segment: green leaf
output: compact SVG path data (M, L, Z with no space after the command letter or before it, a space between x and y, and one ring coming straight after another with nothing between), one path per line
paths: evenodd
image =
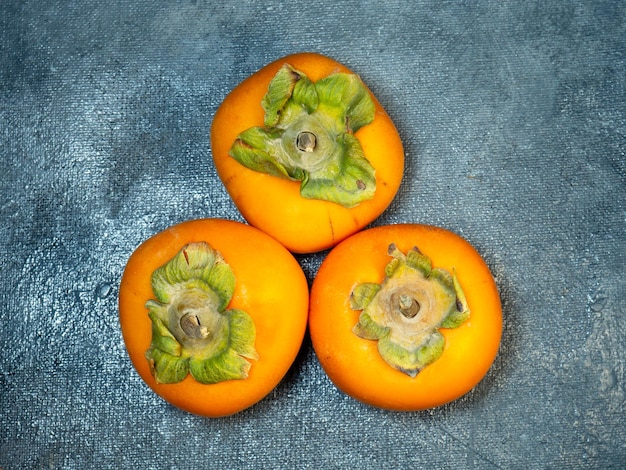
M367 312L363 311L360 315L358 323L354 326L352 331L358 336L364 339L377 340L386 336L389 331L389 327L382 326L375 322Z
M152 299L146 302L145 305L146 309L148 309L148 315L151 319L156 318L160 320L163 320L167 318L167 306L156 301Z
M273 146L276 146L283 132L281 129L273 127L272 128L256 127L252 127L242 132L238 137L242 142L251 147L268 152L273 152Z
M205 384L212 384L227 380L234 380L247 378L251 364L231 349L228 349L221 354L205 359L191 358L189 368L192 375L198 382Z
M294 87L292 97L294 104L295 104L303 108L309 114L313 113L317 109L319 102L316 86L309 78L302 74L300 80L297 81Z
M163 303L169 303L177 288L176 285L194 279L202 279L205 270L210 269L215 260L215 254L211 248L205 243L192 243L182 248L170 261L160 268L155 271L152 276L152 284L153 290L158 300Z
M453 269L453 284L455 292L457 299L457 307L460 312L465 312L469 315L470 311L468 303L465 295L461 285L456 275L456 270Z
M433 268L430 277L439 283L441 287L450 292L454 292L454 285L452 276L447 270L440 268Z
M439 331L435 330L428 338L427 342L417 349L417 360L420 365L420 369L436 361L443 353L445 345L445 339Z
M470 317L470 312L464 292L459 282L455 270L452 277L454 289L456 296L456 300L448 315L442 323L440 327L447 328L456 328L466 321Z
M148 315L152 322L152 336L151 347L159 349L165 353L175 356L181 356L182 347L161 319L164 314L163 310L166 310L163 306L153 301L148 301L146 305L148 309Z
M189 371L189 359L174 356L155 348L151 347L146 353L146 357L150 364L152 373L158 383L177 383L183 380L187 375Z
M395 272L403 266L403 263L401 259L394 257L393 259L389 261L385 268L385 274L387 278L389 278L393 277Z
M432 263L430 258L422 254L417 248L412 248L407 254L406 261L407 265L420 272L426 277L430 276L432 269Z
M392 367L412 377L415 377L421 368L417 359L417 354L391 341L389 334L379 339L378 344L378 350L383 360Z
M354 74L336 73L321 79L315 84L319 98L320 104L323 104L325 109L332 110L332 114L345 123L348 131L355 132L362 127L372 122L375 116L375 106L372 100L369 92L358 76Z
M290 98L296 83L301 79L301 74L294 69L290 65L286 64L281 67L268 86L268 92L264 97L261 104L265 112L265 126L271 127L277 124L281 116L281 111L285 104Z
M231 148L229 154L236 160L244 166L258 172L285 179L289 179L289 174L284 166L278 162L267 152L251 147L238 139Z
M233 272L229 266L221 260L215 263L212 268L207 274L204 280L218 296L220 300L220 303L218 308L221 312L227 307L231 300L235 289L235 277Z
M469 310L461 311L456 310L458 309L454 306L439 327L444 328L456 328L466 321L469 318L470 314Z
M376 283L359 283L353 290L350 297L350 308L354 310L363 310L371 301L380 290L381 286Z
M229 318L230 334L230 347L237 353L242 356L252 359L259 359L254 345L256 334L256 329L253 320L246 312L236 309L232 309L226 312Z
M427 336L427 341L410 350L400 345L393 342L391 335L387 335L379 340L378 345L378 349L382 357L388 364L414 378L419 371L439 358L443 352L445 341L443 337L438 331L434 331L431 335Z

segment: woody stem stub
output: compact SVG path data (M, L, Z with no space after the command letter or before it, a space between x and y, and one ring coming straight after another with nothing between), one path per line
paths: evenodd
M311 132L307 131L301 131L297 136L296 141L296 145L299 150L305 152L313 152L317 145L317 138L315 134Z
M194 313L187 313L181 317L180 321L180 325L183 331L191 338L207 338L210 333L207 327L201 324L199 316Z
M401 314L407 318L411 318L415 317L418 313L420 309L420 305L414 298L410 296L402 293L399 297L398 307Z

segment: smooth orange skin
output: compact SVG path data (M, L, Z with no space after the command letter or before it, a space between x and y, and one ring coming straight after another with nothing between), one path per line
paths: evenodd
M291 366L300 348L306 328L308 307L308 285L304 273L291 253L269 236L253 227L237 222L219 219L203 219L184 222L159 233L146 241L130 256L121 281L119 297L120 322L123 336L131 361L139 374L152 390L174 406L195 414L210 417L227 416L245 409L258 402L273 390ZM197 382L190 376L176 384L156 384L144 355L151 342L151 323L144 305L147 300L154 298L150 278L153 271L167 262L186 244L195 241L205 241L221 253L237 277L234 295L228 307L244 310L253 318L257 330L255 346L260 359L250 361L252 365L248 378L207 385Z
M402 411L415 411L436 407L456 399L470 391L487 373L498 352L502 330L502 312L497 288L488 267L473 247L461 237L443 229L424 225L400 224L379 227L363 231L347 239L335 247L323 262L313 283L310 298L309 327L314 349L324 370L339 389L356 399L379 408ZM386 250L392 241L405 253L415 245L432 260L434 266L450 270L454 268L465 293L471 312L469 320L456 329L439 329L446 339L444 353L437 361L427 366L414 378L394 369L384 362L377 350L377 342L358 338L351 330L358 321L360 311L351 310L349 306L350 293L356 284L364 282L383 282L384 268L390 260Z
M338 204L321 200L305 199L300 196L300 182L294 182L253 171L240 164L227 153L240 133L251 127L263 125L264 113L261 102L271 80L282 65L287 63L306 74L314 81L336 72L353 73L341 64L327 57L314 53L300 53L285 57L266 66L242 82L225 99L216 112L211 129L211 143L214 162L219 176L237 207L247 221L275 238L294 253L311 253L332 247L339 241L361 229L380 215L390 204L399 188L404 168L404 150L396 128L388 115L371 92L376 108L375 120L355 133L361 144L366 157L376 170L377 189L374 198L364 202L353 208L345 208Z

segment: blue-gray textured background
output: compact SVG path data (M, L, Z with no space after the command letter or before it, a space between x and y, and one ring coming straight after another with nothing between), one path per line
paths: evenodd
M3 470L30 468L565 468L622 468L626 459L625 400L626 314L626 3L622 1L349 1L116 1L1 0L0 11L0 466ZM248 75L283 55L306 50L327 54L359 73L394 119L406 147L406 172L402 188L390 208L374 224L417 222L443 226L467 238L487 260L501 292L505 322L501 352L488 376L466 397L433 411L403 414L369 408L339 393L325 376L307 339L291 372L270 396L254 407L233 417L215 420L192 416L167 405L147 388L134 371L126 355L117 319L118 284L127 258L144 239L176 222L199 217L241 219L212 168L209 132L213 114L225 95ZM311 281L323 254L297 257Z

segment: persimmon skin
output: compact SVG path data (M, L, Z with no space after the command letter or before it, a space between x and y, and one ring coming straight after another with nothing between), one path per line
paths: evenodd
M502 330L502 315L500 299L495 282L485 262L472 246L462 238L447 230L430 226L413 224L397 224L368 229L350 237L339 244L330 252L320 267L312 286L310 297L309 326L313 347L323 368L333 383L342 391L360 401L379 408L401 411L417 411L436 407L457 399L471 390L487 373L498 352ZM353 287L362 282L383 282L384 268L390 259L386 248L394 242L403 253L415 246L432 259L433 266L455 271L465 293L471 312L469 320L457 328L438 330L445 336L445 348L441 358L422 369L414 379L390 366L379 356L377 342L360 338L351 331L358 321L360 312L350 309L349 300Z
M366 157L375 169L377 186L374 197L350 209L331 202L300 197L300 182L285 180L246 168L229 155L230 148L240 133L249 128L263 125L264 117L261 101L274 75L286 63L303 72L314 82L336 72L352 73L347 67L325 56L315 53L299 53L284 57L266 66L243 81L227 96L215 113L211 129L211 144L214 163L218 174L230 196L245 219L252 225L271 235L294 253L312 253L332 247L341 240L363 228L381 214L389 205L399 189L404 169L404 151L397 129L389 116L375 97L370 91L376 109L374 122L360 129L354 134L360 142Z
M271 392L286 374L299 352L306 328L308 307L308 285L305 275L292 254L272 238L255 228L239 222L217 219L201 219L181 223L158 233L140 245L130 257L121 280L119 298L120 325L130 359L139 374L151 389L172 405L198 415L210 417L220 417L230 415L252 406ZM154 298L150 279L153 271L167 262L187 243L205 241L221 253L233 271L236 278L235 292L228 308L242 309L252 317L256 327L256 348L260 359L250 361L252 365L247 379L226 381L208 385L199 383L189 375L181 382L174 384L156 383L144 354L152 342L151 323L144 305L147 300Z

